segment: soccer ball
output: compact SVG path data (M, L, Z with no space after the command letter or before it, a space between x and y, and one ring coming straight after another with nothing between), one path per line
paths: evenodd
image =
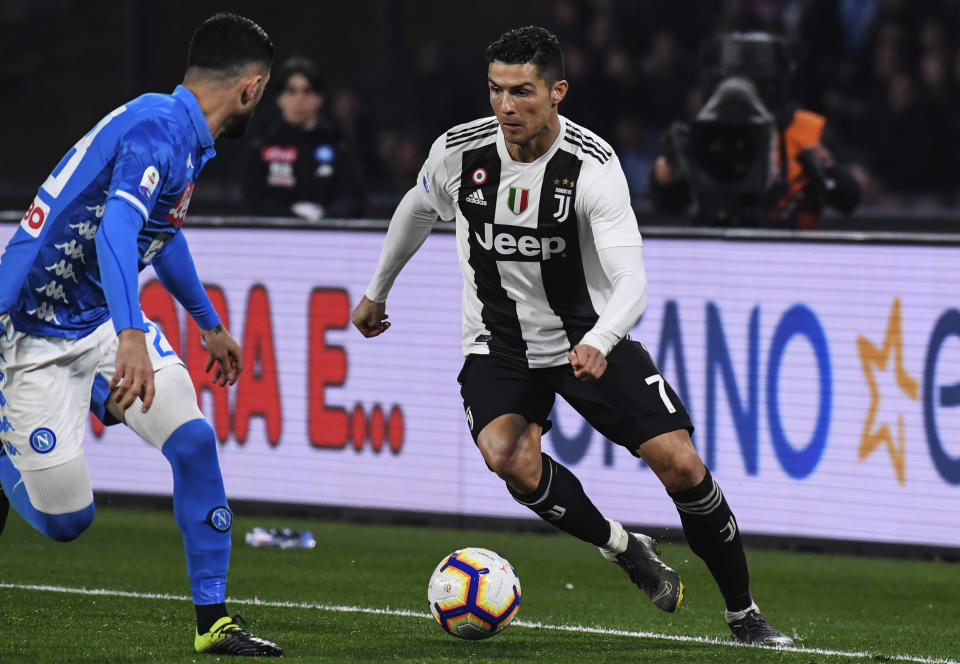
M514 618L518 610L521 597L521 588L517 573L508 561L496 553L484 548L471 547L455 551L442 560L431 575L427 595L432 614L442 628L453 636L474 640L489 638L503 630Z

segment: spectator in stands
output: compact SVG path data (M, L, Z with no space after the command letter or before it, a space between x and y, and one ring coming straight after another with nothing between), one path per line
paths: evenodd
M314 222L324 218L343 218L358 217L363 213L365 202L365 188L363 174L355 146L321 114L324 103L323 84L315 63L307 58L295 57L284 61L276 75L279 91L276 98L281 118L248 144L243 159L244 198L252 213L263 215L282 216L295 215Z
M767 33L735 33L706 42L702 55L706 102L690 124L676 122L664 136L649 179L649 193L657 211L678 214L689 208L696 221L713 225L817 229L824 205L848 214L858 206L861 195L860 186L850 170L838 164L825 136L826 118L798 107L789 94L790 63L784 40Z

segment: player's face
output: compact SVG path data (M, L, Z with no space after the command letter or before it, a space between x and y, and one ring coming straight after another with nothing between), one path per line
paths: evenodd
M309 80L303 74L293 74L288 79L283 89L277 97L277 103L281 110L285 122L291 125L308 129L314 124L323 102L323 97L314 90Z
M532 64L508 64L495 59L488 67L488 85L491 105L507 141L516 144L526 144L547 130L548 126L557 114L557 105L567 89L565 81L558 81L551 86L542 76L537 66Z

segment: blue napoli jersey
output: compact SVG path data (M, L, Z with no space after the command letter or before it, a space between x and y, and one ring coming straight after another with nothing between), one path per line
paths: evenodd
M111 317L102 286L94 239L108 200L118 198L133 206L145 219L138 237L139 270L143 269L182 226L197 177L205 162L215 155L213 138L194 94L180 85L171 95L147 93L110 112L68 151L41 187L0 259L0 313L7 311L15 328L33 335L73 338L84 337Z

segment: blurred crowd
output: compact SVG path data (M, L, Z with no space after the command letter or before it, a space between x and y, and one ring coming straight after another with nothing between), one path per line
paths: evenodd
M702 106L697 47L708 36L735 31L760 30L781 34L791 42L796 65L793 86L799 104L828 117L844 157L860 180L866 204L930 208L955 205L960 179L960 0L702 0L693 12L689 3L670 1L558 0L543 25L557 34L564 49L571 90L560 111L605 137L618 151L635 197L642 203L658 138L674 119L689 119ZM397 61L390 105L381 103L383 89L364 89L363 84L334 86L323 109L327 117L355 147L374 206L378 199L389 201L410 187L433 139L453 125L490 114L484 79L483 44L457 45L448 34L411 49L410 61Z

